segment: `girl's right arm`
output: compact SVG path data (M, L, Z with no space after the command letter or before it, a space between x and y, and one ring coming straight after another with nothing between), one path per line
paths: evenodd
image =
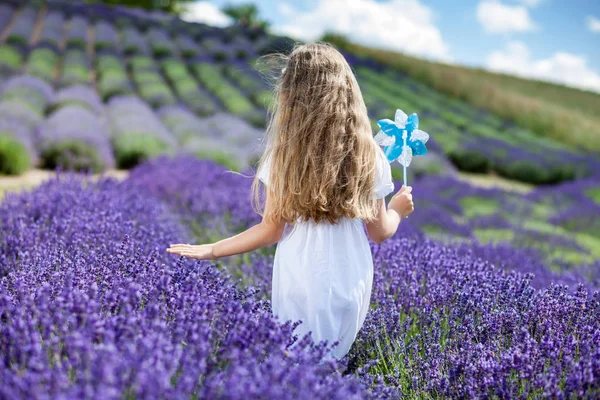
M274 222L263 218L262 222L232 237L227 238L212 244L195 245L185 244L173 244L167 251L169 253L202 260L212 260L232 255L244 253L277 243L281 239L285 224L284 222ZM268 191L265 206L265 214L271 206L271 195Z
M378 199L378 213L376 219L366 224L367 232L370 239L376 243L380 243L393 236L396 231L401 220L407 217L414 209L414 205L412 199L412 187L408 186L404 186L391 198L387 210L385 204L385 199Z

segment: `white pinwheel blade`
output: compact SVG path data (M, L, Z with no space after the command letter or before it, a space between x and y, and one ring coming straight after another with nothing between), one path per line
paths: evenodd
M400 164L407 167L410 165L413 157L412 149L408 146L403 146L403 148L402 152L398 158L397 159Z
M413 131L411 135L411 140L419 140L425 144L429 139L429 134L421 130L420 130L417 129Z
M395 137L393 136L389 136L385 134L381 129L374 137L375 142L379 145L382 146L389 146L394 144L395 142Z
M405 128L408 117L402 110L398 109L396 110L395 119L395 124L398 128L403 129Z

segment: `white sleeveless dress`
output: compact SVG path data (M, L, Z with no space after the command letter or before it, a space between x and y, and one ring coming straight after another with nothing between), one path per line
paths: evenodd
M345 218L334 224L327 222L298 222L294 224L286 224L283 234L277 245L274 261L272 284L272 312L283 322L288 320L303 321L294 331L300 338L310 331L315 342L326 340L330 343L339 340L338 346L331 352L331 356L340 359L346 355L365 319L369 307L373 276L373 262L369 244L362 220ZM377 174L374 196L378 199L383 198L394 190L390 167L382 151L378 151ZM268 186L270 164L268 159L263 168L257 172L259 179Z

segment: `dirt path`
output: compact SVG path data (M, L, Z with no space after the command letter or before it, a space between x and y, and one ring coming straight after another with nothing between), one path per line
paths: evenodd
M0 176L0 199L4 196L5 193L30 189L55 176L56 175L54 171L43 170L39 169L33 169L19 176ZM128 171L124 170L109 170L102 175L98 174L92 175L92 180L96 180L101 176L108 176L120 180L125 179L128 175Z

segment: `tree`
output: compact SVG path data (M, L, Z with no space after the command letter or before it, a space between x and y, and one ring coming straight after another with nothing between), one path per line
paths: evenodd
M132 7L143 8L149 10L157 10L179 14L182 10L182 4L190 2L194 0L87 0L88 3L100 2L105 3L112 5L119 5L123 6Z
M240 24L245 26L267 28L269 22L259 19L259 13L257 7L253 4L247 3L249 4L231 5L227 5L221 10Z

